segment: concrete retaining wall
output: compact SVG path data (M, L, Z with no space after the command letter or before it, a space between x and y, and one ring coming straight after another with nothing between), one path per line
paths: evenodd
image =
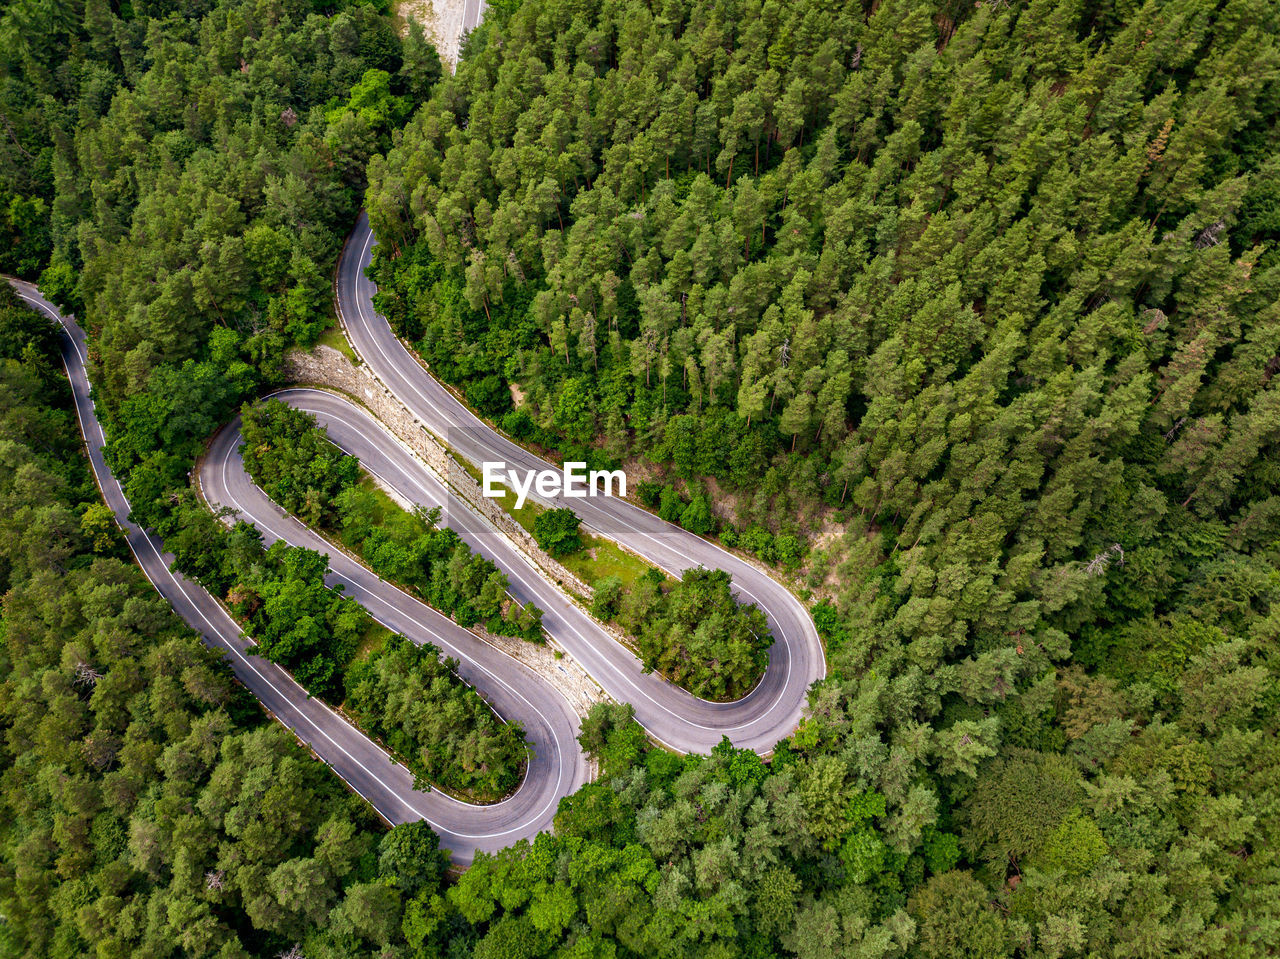
M424 461L445 483L448 488L509 538L556 583L590 603L593 589L539 547L534 538L493 500L483 496L480 486L427 427L364 366L355 364L339 351L320 344L309 352L295 349L286 354L283 367L286 377L299 384L325 386L350 395L368 408L382 424Z

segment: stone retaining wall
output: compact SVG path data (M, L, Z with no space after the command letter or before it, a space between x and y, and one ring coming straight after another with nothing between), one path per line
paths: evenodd
M589 604L593 593L592 588L539 547L534 538L493 500L483 496L480 486L427 427L363 365L357 365L336 349L319 344L310 352L294 349L285 354L284 367L285 376L298 384L326 386L350 395L368 408L381 423L416 454L442 479L449 491L455 494L511 540L555 582Z

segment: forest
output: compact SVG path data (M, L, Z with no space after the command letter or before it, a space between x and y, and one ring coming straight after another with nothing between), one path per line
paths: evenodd
M233 678L230 668L181 623L134 565L100 498L84 455L54 332L45 319L18 302L6 285L0 287L0 583L4 593L0 637L0 811L0 953L9 956L277 956L305 942L307 955L363 955L397 931L400 902L440 894L446 861L425 822L386 831L371 811L263 712Z
M1277 8L1260 2L928 4L855 4L528 3L487 27L386 155L370 160L367 204L379 241L380 305L432 366L512 434L581 458L651 460L677 488L714 490L725 543L776 552L784 536L809 540L809 552L786 545L827 642L832 676L813 693L811 718L776 754L755 793L706 761L669 779L633 763L614 780L613 847L636 841L660 863L650 912L634 904L606 919L589 884L561 942L598 934L627 954L968 955L1254 955L1276 936L1274 861L1266 850L1275 820L1276 659L1280 456L1280 258ZM547 844L471 870L452 896L474 889L491 935L549 955L558 943L528 882L501 878L543 862L574 839L563 829ZM805 836L753 868L762 830L788 822L782 811L730 825L766 788L802 797ZM721 920L697 941L673 948L681 907ZM520 408L491 380L520 387ZM776 930L758 920L784 902Z
M477 861L447 884L428 828L380 831L360 805L251 706L124 561L85 469L48 334L20 310L0 310L0 571L2 582L0 952L17 956L256 955L455 957L1106 957L1265 957L1280 939L1280 383L1280 10L1268 0L858 0L511 0L491 6L448 76L423 38L369 5L276 2L7 0L0 10L0 269L29 276L89 327L112 459L142 520L158 528L184 568L226 596L249 546L192 498L185 476L204 438L278 377L281 351L328 326L328 270L361 202L378 234L379 306L436 371L510 434L575 459L643 465L655 474L652 504L700 526L792 574L826 641L830 675L811 692L809 718L765 760L724 743L708 756L676 756L649 743L625 706L597 706L581 730L600 777L561 802L553 833ZM397 714L404 735L434 732Z

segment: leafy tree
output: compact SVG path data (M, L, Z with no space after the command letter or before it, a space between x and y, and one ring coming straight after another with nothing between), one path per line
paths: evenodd
M608 576L595 581L592 602L592 614L604 620L613 619L618 614L624 589L622 582L617 576Z
M424 821L402 823L382 838L378 845L378 870L381 875L392 878L405 896L414 896L424 889L433 891L438 888L443 877L448 855L440 853L440 838Z
M921 956L939 959L945 956L1013 956L1013 946L1004 920L988 901L984 887L965 871L952 871L931 878L910 900L908 910L918 923L918 952Z
M709 502L705 492L699 491L681 513L679 519L680 525L692 532L702 535L708 534L714 530L715 522L712 516Z
M582 723L578 739L585 752L601 763L602 771L607 775L624 772L639 759L644 747L644 734L640 726L634 722L634 708L629 704L617 704L602 702L593 705Z
M286 509L299 515L312 526L330 523L335 519L339 496L358 481L358 461L331 444L316 426L313 417L278 400L245 406L241 416L242 454L246 472L275 500Z
M560 508L539 513L534 521L533 533L538 545L554 556L563 556L582 550L583 544L579 531L581 520L572 509Z
M477 694L456 677L457 662L441 659L439 651L429 646L418 647L400 637L391 637L377 652L352 664L346 675L348 707L363 727L384 739L393 750L409 759L409 765L425 786L432 783L485 798L498 798L518 785L526 759L526 744L520 723L504 723ZM407 843L416 851L435 852L409 831L383 849L383 871L409 869ZM407 893L428 882L425 874L412 873L400 881Z

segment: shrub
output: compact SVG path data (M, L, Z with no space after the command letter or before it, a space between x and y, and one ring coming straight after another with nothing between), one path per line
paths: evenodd
M539 514L534 521L533 534L538 545L553 556L562 556L570 554L582 549L583 543L579 530L581 520L573 510L568 508L560 508Z

